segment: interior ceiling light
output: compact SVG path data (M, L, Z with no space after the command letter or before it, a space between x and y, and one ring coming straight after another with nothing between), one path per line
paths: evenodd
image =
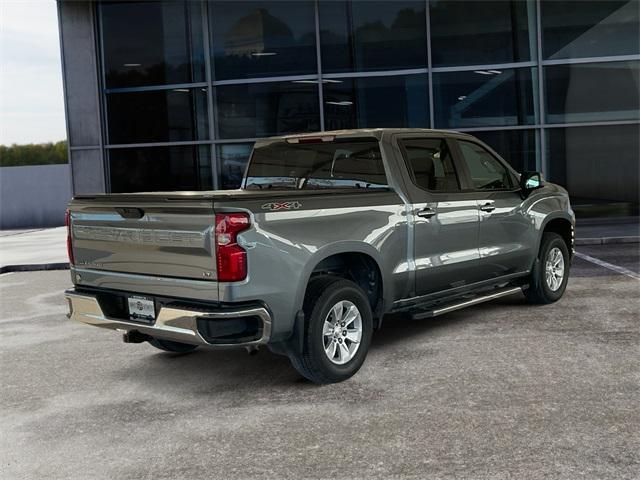
M499 70L488 70L489 73L496 74L500 74L503 72Z
M458 100L461 101L467 98L467 96L466 95L462 95L458 97Z
M253 52L255 53L251 53L251 55L256 57L269 56L274 56L278 54L275 52Z
M353 102L351 101L328 101L324 103L338 106L348 106L353 105Z
M142 65L139 63L126 63L122 65L125 67L139 67Z
M488 71L482 70L477 70L473 72L475 73L485 75L491 75L493 74Z

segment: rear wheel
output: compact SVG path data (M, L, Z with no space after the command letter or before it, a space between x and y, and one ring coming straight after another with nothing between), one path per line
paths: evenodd
M356 373L364 362L370 344L372 332L372 313L366 295L355 283L336 277L325 276L312 280L308 288L303 309L305 316L305 326L303 344L303 351L290 357L293 365L304 377L316 383L322 384L339 382L348 379Z
M547 304L552 303L560 299L564 293L568 282L570 262L568 248L563 238L559 234L548 232L543 235L537 262L531 274L529 289L524 291L526 297L531 303L542 304Z
M161 339L153 338L147 342L156 348L164 351L178 353L186 353L195 350L197 347L197 345L188 344Z

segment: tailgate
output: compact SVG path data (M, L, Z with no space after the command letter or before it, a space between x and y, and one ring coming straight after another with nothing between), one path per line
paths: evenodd
M74 199L70 205L71 226L76 267L106 271L203 280L216 280L214 229L215 219L212 200L200 198L178 198L150 196L131 199L104 196L87 199Z

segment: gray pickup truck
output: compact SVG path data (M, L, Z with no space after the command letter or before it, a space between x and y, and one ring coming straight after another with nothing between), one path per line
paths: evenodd
M261 345L288 356L301 375L317 383L339 382L352 376L364 362L374 330L380 329L385 313L402 312L415 318L430 317L521 291L531 303L551 303L561 298L566 287L573 248L575 218L565 189L542 180L538 172L517 173L493 150L470 135L446 131L411 129L365 129L269 138L256 142L241 189L226 191L118 194L75 196L67 214L69 258L74 289L66 292L72 320L122 332L126 343L146 342L168 352L188 352L199 346L222 348L242 346L253 352Z

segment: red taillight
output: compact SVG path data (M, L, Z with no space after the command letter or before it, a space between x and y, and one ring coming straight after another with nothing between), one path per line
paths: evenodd
M74 259L72 241L71 218L69 209L67 209L65 213L65 223L67 230L67 251L70 265L74 265Z
M242 247L237 244L237 234L249 228L250 224L249 214L241 213L215 214L215 238L217 265L217 280L227 282L244 280L247 275L247 263L246 252Z

